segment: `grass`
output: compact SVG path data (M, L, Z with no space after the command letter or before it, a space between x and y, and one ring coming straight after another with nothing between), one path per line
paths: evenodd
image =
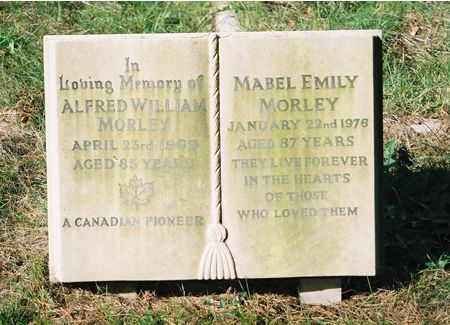
M134 298L126 298L109 292L105 286L66 286L50 284L48 280L47 252L44 118L42 36L48 34L144 33L205 32L213 30L214 7L211 3L45 2L21 3L10 2L0 6L0 324L46 324L75 322L97 324L227 323L382 324L450 324L450 241L448 231L450 224L450 160L449 83L450 77L449 52L449 3L388 3L307 3L245 2L228 4L235 12L243 30L381 29L383 33L384 121L384 139L386 144L385 195L386 233L385 237L386 265L384 274L373 278L344 278L345 300L341 305L328 307L308 306L299 303L295 284L286 284L287 290L277 290L282 281L265 291L253 283L224 282L219 284L214 294L192 290L192 283L151 284ZM439 126L431 132L421 134L413 131L410 126L438 120Z

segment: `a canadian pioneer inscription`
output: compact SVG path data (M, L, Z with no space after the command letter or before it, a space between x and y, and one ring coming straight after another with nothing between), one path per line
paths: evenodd
M154 280L315 276L370 275L375 273L375 226L376 192L373 37L377 35L376 31L325 32L143 35L51 36L45 38L45 58L50 257L51 281Z
M373 32L354 34L342 32L328 33L313 32L281 35L254 35L238 33L220 40L221 75L220 81L221 111L223 223L230 231L228 243L235 259L237 275L248 278L303 276L362 275L375 274L374 140Z

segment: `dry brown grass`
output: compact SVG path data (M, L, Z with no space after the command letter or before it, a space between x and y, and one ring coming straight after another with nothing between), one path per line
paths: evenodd
M400 148L408 155L407 159L411 160L406 164L414 166L415 169L430 165L430 159L432 164L438 167L446 168L450 166L450 119L449 112L444 110L440 110L428 118L418 113L413 113L407 116L400 116L392 115L384 117L383 122L383 135L384 141L393 140L396 142L398 148Z
M188 323L249 324L265 322L272 323L293 323L374 324L450 324L449 304L450 300L450 272L445 270L426 270L410 283L399 289L380 289L373 293L362 293L353 295L337 306L306 306L301 304L296 297L283 294L248 294L230 287L226 293L209 295L205 294L183 296L180 292L167 296L161 296L156 291L142 290L136 297L126 298L120 295L74 286L66 286L59 284L49 284L47 277L47 233L45 227L13 227L2 224L0 231L0 297L3 304L19 302L22 309L56 324L107 324L120 322L135 323L150 316L168 324Z

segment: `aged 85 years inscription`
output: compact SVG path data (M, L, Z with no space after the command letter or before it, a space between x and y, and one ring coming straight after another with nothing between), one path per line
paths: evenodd
M199 34L194 36L180 35L77 36L47 37L45 41L46 65L46 89L49 185L50 264L51 278L56 281L183 279L196 278L198 266L205 244L204 236L209 218L210 194L210 172L208 48L207 35Z
M355 274L372 274L374 270L374 228L373 65L372 33L336 33L267 34L260 37L251 37L247 34L229 36L221 40L221 118L222 162L223 224L230 229L229 245L234 254L238 274L245 277L334 275Z

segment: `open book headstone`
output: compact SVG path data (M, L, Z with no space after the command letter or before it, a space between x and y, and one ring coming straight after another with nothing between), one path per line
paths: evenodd
M377 264L377 223L381 104L379 35L377 31L338 31L328 32L73 36L50 36L45 38L45 65L50 257L50 276L52 281L65 282L129 280L160 280L374 275Z

